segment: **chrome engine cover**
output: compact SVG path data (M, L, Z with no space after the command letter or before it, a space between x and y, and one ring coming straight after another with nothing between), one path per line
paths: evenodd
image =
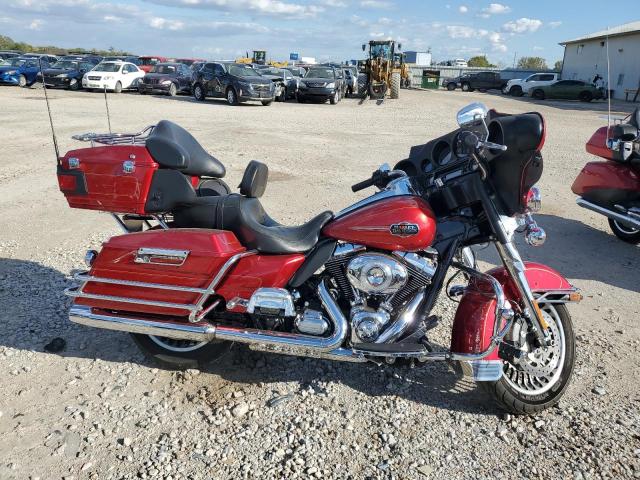
M352 343L373 343L377 339L384 328L389 322L391 317L389 313L383 309L374 310L363 307L354 307L351 312L352 338Z
M310 309L305 309L303 313L297 316L294 323L296 328L299 332L311 335L324 335L329 329L329 323L321 311Z
M406 267L402 263L390 256L377 253L364 253L354 257L348 264L346 272L348 278L350 282L356 290L369 294L393 294L399 291L406 284L408 276L408 272Z

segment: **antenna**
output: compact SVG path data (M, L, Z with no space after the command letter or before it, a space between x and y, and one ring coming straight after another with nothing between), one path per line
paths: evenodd
M112 132L110 120L110 115L108 102L107 97L107 93L106 84L107 83L103 84L104 90L104 94L106 110L108 123L109 133L111 134Z
M52 134L52 138L53 142L57 165L61 165L61 163L58 145L51 113L50 105L48 97L46 84L42 67L42 56L40 56L38 60L40 74L42 78L43 87L44 93L50 124Z
M607 68L607 75L606 92L608 103L607 126L607 140L609 137L611 125L611 111L610 78L610 68L609 45L609 27L607 27L606 44Z

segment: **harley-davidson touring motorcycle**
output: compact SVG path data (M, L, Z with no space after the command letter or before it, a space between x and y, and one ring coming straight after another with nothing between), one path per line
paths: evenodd
M459 111L457 130L413 149L394 169L384 166L351 188L356 191L375 186L377 192L335 214L325 211L304 224L292 227L280 225L267 214L259 201L267 186L268 168L253 160L247 167L237 193L229 193L221 179L225 168L184 129L165 120L141 134L100 135L86 134L75 138L92 141L92 147L70 151L58 160L58 182L71 207L110 211L126 233L106 240L100 252L88 251L84 259L89 269L74 275L79 284L64 292L73 298L69 320L87 326L129 332L146 355L177 365L215 361L234 342L249 344L251 348L348 362L394 363L398 358L413 363L446 360L484 387L502 408L515 413L534 413L556 403L567 388L574 364L574 333L567 303L581 299L581 295L562 275L546 265L522 261L514 243L514 234L522 231L528 244L541 245L546 237L531 215L540 207L540 193L534 186L542 174L545 125L539 113L505 115L475 103ZM431 342L428 334L439 322L431 311L442 290L458 303L448 349ZM471 246L494 243L504 265L487 272L478 271ZM464 284L453 286L449 274L455 271Z
M609 225L614 234L625 242L636 244L640 244L640 107L620 124L610 127L602 127L597 130L586 144L586 151L607 160L587 163L573 183L572 190L578 197L577 202L580 206L598 213L608 218Z

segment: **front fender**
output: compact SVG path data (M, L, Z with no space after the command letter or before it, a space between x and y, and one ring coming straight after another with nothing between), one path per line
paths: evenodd
M452 353L475 354L479 353L489 348L494 330L496 301L491 289L474 278L462 297L455 315L451 341L451 349ZM525 262L525 275L532 291L538 296L544 295L548 297L552 296L558 301L570 301L569 296L577 290L557 271L545 265L533 262ZM499 267L486 272L495 278L501 285L508 300L513 303L519 303L520 297L515 285L504 267ZM485 360L498 360L498 348L486 355Z

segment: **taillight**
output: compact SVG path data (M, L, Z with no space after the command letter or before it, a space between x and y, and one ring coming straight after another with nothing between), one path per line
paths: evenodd
M75 192L78 186L77 183L77 175L70 175L58 174L59 189L63 192Z

